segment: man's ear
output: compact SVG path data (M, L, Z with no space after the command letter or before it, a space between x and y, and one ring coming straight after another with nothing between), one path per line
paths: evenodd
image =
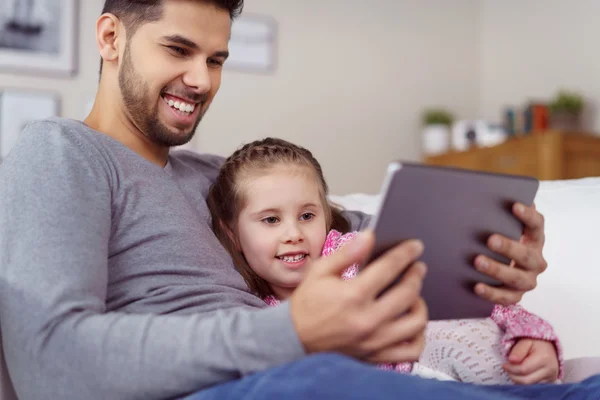
M110 13L106 13L101 15L96 24L96 40L100 55L105 62L113 62L119 59L119 46L125 42L125 32L118 17Z
M234 244L237 251L241 252L241 248L238 241L236 237L232 231L223 221L219 221L221 228L227 235L231 241Z

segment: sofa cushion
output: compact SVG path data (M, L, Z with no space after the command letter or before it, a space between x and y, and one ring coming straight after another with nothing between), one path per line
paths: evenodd
M600 374L600 357L581 357L583 358L578 358L567 360L564 365L564 378L563 380L565 383L580 382L594 375Z
M546 242L544 248L544 255L549 265L547 271L539 277L537 289L525 295L521 305L546 319L554 326L563 343L566 358L593 356L600 356L600 347L596 342L600 334L600 321L597 317L600 313L600 267L597 250L599 245L598 234L600 230L600 178L587 178L578 180L542 182L536 198L536 205L545 217L546 225Z

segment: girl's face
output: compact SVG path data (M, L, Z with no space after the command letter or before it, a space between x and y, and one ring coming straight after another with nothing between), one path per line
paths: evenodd
M326 218L319 184L314 172L308 167L279 165L271 169L250 176L244 181L241 194L244 201L237 223L237 237L239 246L249 265L258 275L269 283L276 296L282 299L287 298L303 279L305 272L315 260L319 258L326 238Z

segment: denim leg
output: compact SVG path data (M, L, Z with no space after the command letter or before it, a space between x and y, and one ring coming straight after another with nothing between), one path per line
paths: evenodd
M382 370L340 355L330 354L320 354L307 357L302 360L255 374L239 380L216 386L199 392L185 399L188 400L225 400L229 399L262 400L296 400L305 399L318 400L341 399L345 400L360 399L406 399L417 400L441 399L450 400L459 399L463 400L474 399L498 400L521 399L519 396L490 390L483 386L479 387L465 384L424 379L395 372Z
M526 399L573 400L600 400L600 375L595 375L579 383L555 385L557 384L543 384L524 386L489 386L490 389L498 392L516 395Z
M482 399L491 400L530 399L559 400L600 400L600 375L591 378L579 384L563 385L550 384L526 386L478 386L455 382L431 380L382 370L340 355L330 354L321 354L308 357L300 361L288 364L201 391L185 399L188 400L218 400L237 399L258 400L341 399L345 400L360 399L400 399L423 400L435 399L456 400Z

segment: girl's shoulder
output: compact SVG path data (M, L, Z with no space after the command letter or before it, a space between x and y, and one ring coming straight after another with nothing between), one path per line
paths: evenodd
M264 297L263 299L267 305L272 307L276 306L280 304L280 300L278 300L275 296L271 295Z
M322 255L325 256L332 254L338 250L343 246L354 239L356 238L357 232L350 232L343 234L341 232L332 229L328 234L326 238L325 242L323 246Z

